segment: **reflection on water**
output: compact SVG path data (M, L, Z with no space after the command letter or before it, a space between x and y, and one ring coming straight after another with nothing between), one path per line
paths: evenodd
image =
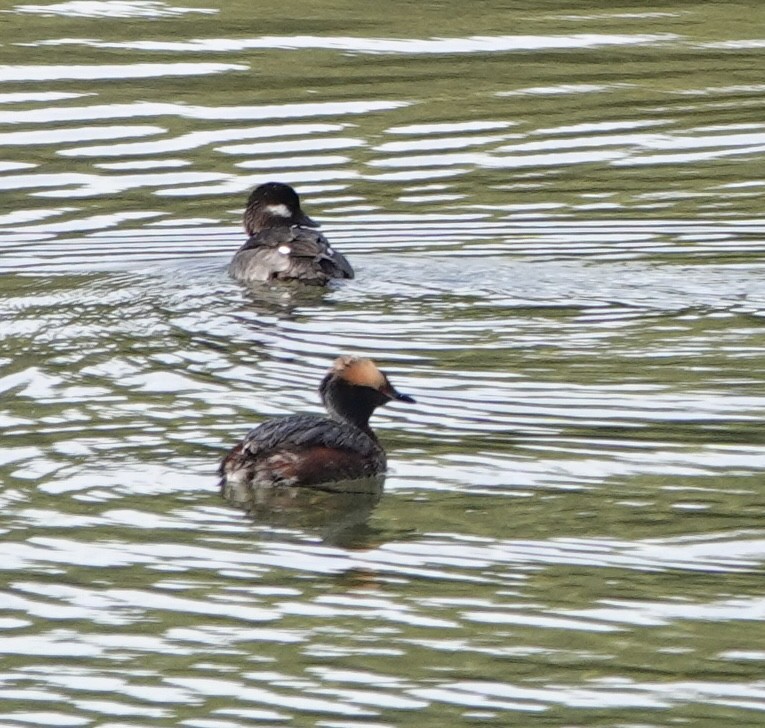
M384 475L374 479L326 484L322 487L274 487L253 489L240 483L229 483L221 486L221 496L232 505L243 510L256 523L266 526L269 530L278 527L309 530L320 535L323 542L348 547L370 546L364 537L370 532L366 522L383 494Z
M763 339L765 227L761 207L765 137L759 5L736 14L726 5L669 3L659 11L548 0L533 8L489 2L468 16L455 4L294 3L268 8L238 2L172 3L134 0L27 3L6 8L0 58L0 391L3 569L0 651L8 658L0 682L4 726L327 726L507 724L552 725L761 725L765 701L753 625L763 619ZM419 402L415 409L382 408L373 422L390 460L386 486L361 494L290 491L220 495L214 470L229 446L265 417L322 410L315 389L330 360L346 351L371 355ZM271 178L295 185L329 239L349 256L358 278L321 291L289 287L246 290L228 279L225 265L243 240L241 216L248 189Z

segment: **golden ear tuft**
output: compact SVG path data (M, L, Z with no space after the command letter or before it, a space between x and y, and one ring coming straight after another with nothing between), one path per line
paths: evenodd
M335 375L350 384L358 386L364 386L376 389L382 388L386 383L386 378L371 359L348 356L342 356L335 361L332 368Z

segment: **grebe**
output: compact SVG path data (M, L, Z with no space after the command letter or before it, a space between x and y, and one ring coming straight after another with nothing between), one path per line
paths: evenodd
M245 438L229 452L220 465L221 486L225 493L227 488L241 486L304 486L370 477L383 473L386 468L386 453L368 424L375 408L393 401L415 403L413 398L396 390L387 377L370 359L342 356L336 360L320 384L319 393L330 417L309 414L289 416L267 420L247 434Z

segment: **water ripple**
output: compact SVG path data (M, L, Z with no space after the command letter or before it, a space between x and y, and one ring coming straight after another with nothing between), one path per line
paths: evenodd
M344 6L258 8L257 25L242 3L186 8L158 1L79 1L16 6L3 15L9 41L2 47L0 269L0 391L3 563L0 651L10 659L0 678L4 725L185 725L205 728L284 723L333 726L493 723L643 725L664 721L749 726L763 712L762 651L746 648L763 613L760 578L765 557L762 516L764 258L762 43L751 37L759 9L740 16L711 3L633 13L553 2L534 14L489 4L472 15L456 4L365 7L363 16ZM302 492L232 503L220 499L215 469L221 457L248 429L270 415L322 411L316 388L332 359L343 351L372 355L417 405L381 407L372 422L390 458L384 491L344 494ZM351 258L357 277L326 289L244 288L227 278L226 264L244 238L240 218L249 188L271 178L292 183L328 238ZM291 37L286 18L306 27Z

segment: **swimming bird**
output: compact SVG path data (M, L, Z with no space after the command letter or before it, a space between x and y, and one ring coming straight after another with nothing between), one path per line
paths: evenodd
M319 386L320 396L329 416L298 414L267 420L254 429L226 455L219 468L223 493L242 484L255 488L265 486L314 486L335 481L351 480L376 476L386 471L386 453L369 425L369 419L376 408L392 401L414 403L413 398L396 390L387 377L371 359L349 356L342 356L336 359Z
M244 226L249 238L236 253L229 266L229 272L232 277L242 282L299 281L312 285L325 285L332 279L349 279L354 277L353 269L343 255L332 247L324 236L316 230L319 225L302 211L298 195L290 185L276 182L269 182L256 187L249 196L244 216Z

